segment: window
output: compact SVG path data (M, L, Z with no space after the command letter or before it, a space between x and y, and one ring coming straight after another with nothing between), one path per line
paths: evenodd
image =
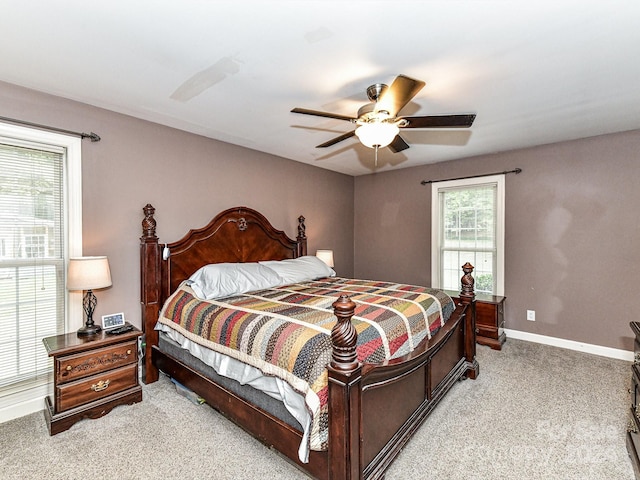
M504 175L440 182L432 184L432 285L437 288L460 291L461 266L468 262L474 266L475 289L477 293L504 295Z
M47 244L45 235L24 235L24 243L25 247L24 256L27 258L45 258L46 254L46 244ZM55 249L55 242L53 246Z
M65 284L67 258L72 255L81 255L81 226L80 139L22 127L0 124L0 333L0 421L41 409L52 366L42 343L42 338L75 329L82 323L80 294L68 295Z

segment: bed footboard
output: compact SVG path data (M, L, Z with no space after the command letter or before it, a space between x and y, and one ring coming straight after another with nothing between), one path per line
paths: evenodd
M338 322L332 331L333 357L328 369L329 385L329 478L350 480L383 478L386 470L407 442L453 385L460 379L469 378L475 379L479 372L479 366L475 357L475 304L473 288L472 266L468 263L463 266L462 290L460 300L451 318L429 342L425 349L418 349L405 357L379 365L369 364L361 365L356 359L357 335L351 321L356 304L344 296L333 304Z

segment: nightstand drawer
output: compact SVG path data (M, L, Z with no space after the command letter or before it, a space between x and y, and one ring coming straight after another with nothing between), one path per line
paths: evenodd
M496 332L498 328L502 328L504 324L504 320L503 303L488 303L480 301L477 301L476 306L476 325L491 328L493 332Z
M55 394L57 399L56 404L61 412L87 403L113 394L118 392L138 385L137 372L137 365L136 363L84 379L57 386Z
M112 346L80 353L73 355L69 355L56 358L55 365L55 370L58 383L68 382L106 371L112 369L137 362L137 340L134 340Z
M478 336L487 337L493 338L498 336L498 333L499 329L494 326L489 326L477 323L476 326L476 331Z

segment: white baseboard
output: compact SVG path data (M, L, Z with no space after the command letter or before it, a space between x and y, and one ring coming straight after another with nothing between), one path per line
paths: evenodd
M42 385L25 391L19 392L0 398L0 423L1 423L33 413L44 410L44 398L47 394L49 389L47 385Z
M621 360L630 361L634 361L634 352L591 344L536 334L508 329L504 329L508 339L510 338L538 343L597 355Z

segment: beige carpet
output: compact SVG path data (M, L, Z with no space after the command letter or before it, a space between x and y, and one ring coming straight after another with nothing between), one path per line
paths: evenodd
M480 480L498 479L633 480L633 473L625 447L630 378L629 363L516 340L509 339L501 352L479 346L480 375L478 379L459 382L409 443L388 471L387 480L425 479ZM301 472L207 406L196 406L175 392L173 384L165 378L144 388L144 401L138 405L119 407L103 418L79 422L67 431L49 438L42 412L0 424L0 479L7 479L284 479L307 478Z

